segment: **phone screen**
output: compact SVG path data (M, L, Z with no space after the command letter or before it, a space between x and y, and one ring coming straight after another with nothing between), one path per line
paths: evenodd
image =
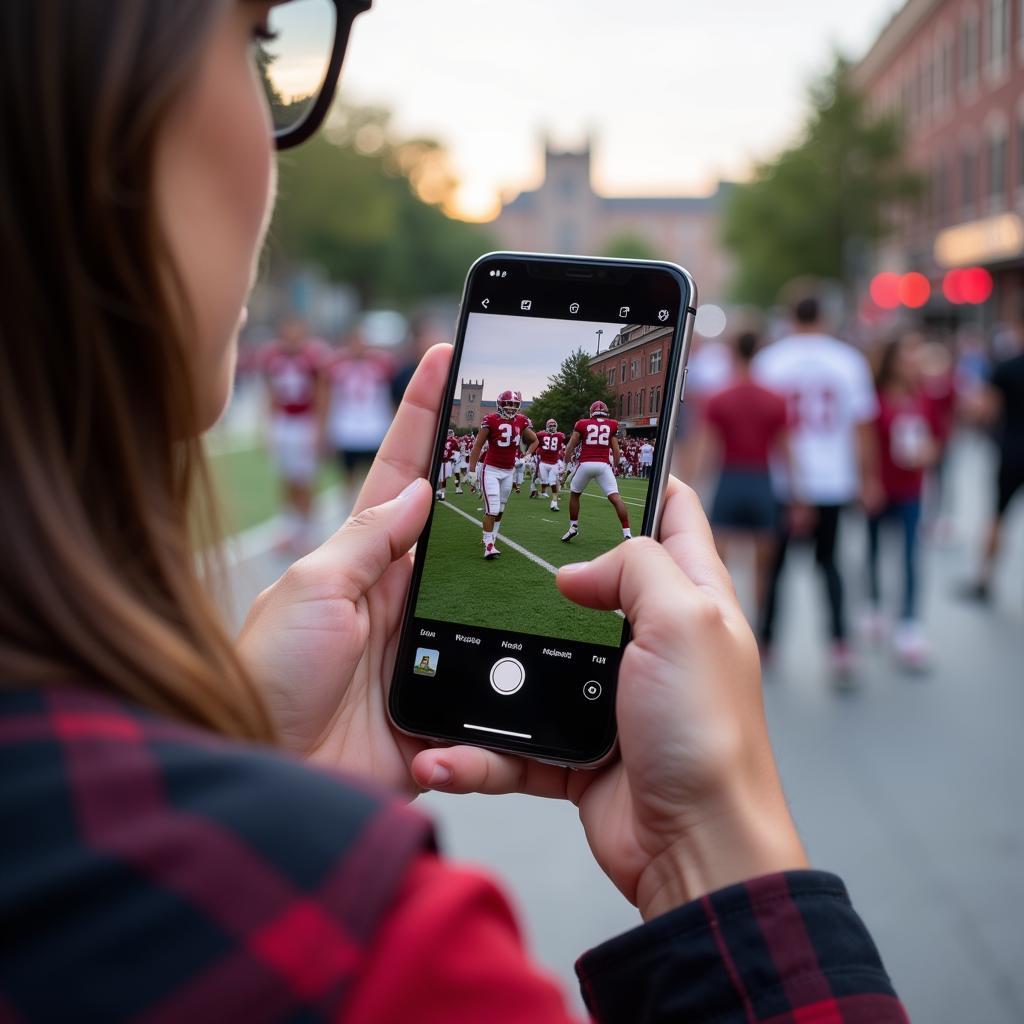
M687 275L669 266L497 256L479 261L469 278L433 466L436 501L420 543L391 696L391 714L401 729L441 740L476 743L568 763L594 763L613 747L615 682L628 627L621 612L584 609L561 596L554 583L559 565L596 558L632 536L653 532L658 497L663 491L684 359L692 291Z

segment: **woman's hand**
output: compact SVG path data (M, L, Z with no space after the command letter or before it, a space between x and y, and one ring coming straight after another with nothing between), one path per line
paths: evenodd
M621 759L600 770L575 772L470 747L424 750L415 756L412 772L422 785L448 791L521 792L567 797L576 803L594 856L616 885L649 918L708 891L757 875L805 866L807 861L785 804L768 739L761 698L758 653L697 497L674 478L668 488L661 545L645 537L627 541L592 562L561 568L557 586L569 598L590 608L623 609L634 631L620 666L617 705Z
M387 716L386 698L412 565L410 552L428 516L434 492L425 480L450 361L450 345L433 347L422 359L347 522L322 546L290 567L279 580L257 598L238 637L240 650L266 697L284 745L295 752L370 777L390 788L416 791L408 770L412 756L425 745L395 732Z

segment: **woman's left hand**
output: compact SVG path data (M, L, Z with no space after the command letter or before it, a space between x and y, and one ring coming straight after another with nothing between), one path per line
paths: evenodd
M411 550L429 514L434 492L426 480L439 410L449 367L451 347L439 344L424 355L360 493L351 517L326 543L290 567L280 579L257 598L240 633L239 649L265 696L284 745L295 752L331 766L366 775L391 788L419 792L408 771L412 757L426 745L397 732L390 723L386 703L412 565Z

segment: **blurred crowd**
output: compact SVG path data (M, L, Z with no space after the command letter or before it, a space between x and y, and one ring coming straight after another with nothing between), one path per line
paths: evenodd
M687 394L687 412L678 465L705 495L716 538L727 561L740 546L753 552L753 616L765 665L773 663L782 576L793 545L811 546L828 607L830 665L837 686L852 686L857 679L841 533L845 530L864 530L864 564L855 576L863 585L864 605L852 629L873 645L890 644L897 663L909 672L926 673L931 663L920 593L921 539L950 540L948 459L955 431L971 429L989 438L996 451L992 506L975 576L961 585L961 599L989 601L1008 509L1024 487L1024 320L1001 324L987 335L975 326L939 334L913 324L852 345L832 335L821 297L807 288L794 296L783 325L764 331L752 325L736 332L729 342L698 340L691 362Z
M405 345L390 349L371 344L361 323L344 333L335 345L312 332L307 322L299 316L287 316L279 322L271 340L242 348L238 368L239 387L260 390L262 407L259 418L266 446L282 485L282 528L277 547L281 553L295 558L309 551L316 541L313 523L313 504L316 481L322 465L334 461L340 473L343 486L350 495L356 493L389 427L399 402L423 353L438 341L447 340L429 318L413 321Z

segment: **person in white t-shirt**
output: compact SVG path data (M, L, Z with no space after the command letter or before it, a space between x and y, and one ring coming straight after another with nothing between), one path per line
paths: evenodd
M787 400L791 443L791 465L772 465L774 490L782 508L776 560L770 575L760 632L761 648L768 657L773 640L778 588L791 535L807 534L813 538L816 562L823 574L830 611L833 669L840 681L849 681L853 666L847 636L842 579L836 560L839 521L842 508L860 498L871 511L881 503L873 423L879 411L870 367L861 352L824 332L819 299L807 295L793 305L794 333L765 348L754 360L751 372L759 383L781 394Z

